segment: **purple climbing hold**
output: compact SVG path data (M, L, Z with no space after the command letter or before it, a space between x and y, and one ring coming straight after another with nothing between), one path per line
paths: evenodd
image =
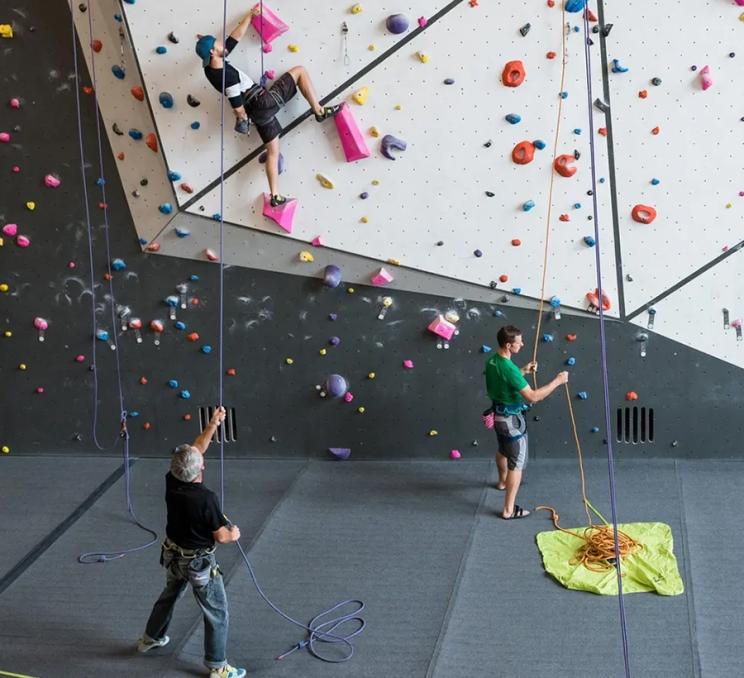
M399 13L388 16L386 22L386 26L389 32L395 34L400 34L408 30L409 24L409 19L404 15Z
M396 160L396 158L392 153L392 149L403 151L405 151L407 147L407 143L404 141L392 135L388 134L382 137L381 142L381 152L384 157L392 160Z
M369 197L369 193L365 191L366 192L363 192L358 196L362 199L366 199Z
M325 268L323 281L326 286L332 288L336 288L341 282L341 269L337 266L333 265L329 265Z
M283 154L280 153L278 160L278 170L279 174L283 173L285 169L285 160ZM258 157L259 163L265 164L267 157L267 151L263 151Z
M345 378L338 374L330 374L326 380L325 389L330 396L339 398L344 396L348 389L348 384Z
M335 458L339 460L346 460L350 458L351 452L351 448L328 448L331 455Z

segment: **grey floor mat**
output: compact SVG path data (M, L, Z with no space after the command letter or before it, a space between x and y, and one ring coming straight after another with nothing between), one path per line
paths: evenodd
M122 464L120 460L109 458L73 458L61 456L35 457L5 457L0 460L0 514L2 518L0 560L0 580L39 543L46 538L64 520Z
M277 604L303 621L340 600L357 597L368 602L364 615L369 625L357 640L355 657L345 665L330 665L312 658L303 650L278 663L274 657L305 637L302 631L284 622L258 598L246 572L236 571L227 588L231 604L230 658L249 669L249 675L263 678L301 675L305 678L340 675L347 677L423 676L437 639L473 521L492 463L390 462L327 463L315 462L301 477L276 511L250 554L263 587ZM192 658L196 667L201 658L202 633L200 628L182 652L182 659Z
M36 676L60 678L100 675L132 678L163 674L177 645L142 658L133 651L134 643L141 633L150 610L164 583L164 574L158 563L159 550L156 545L142 553L104 564L80 565L75 560L81 551L138 546L149 537L126 519L122 481L113 487L56 543L2 594L0 600L4 621L0 627L1 669ZM229 461L226 479L226 509L248 539L261 525L304 465L299 461L276 462L254 461ZM134 504L138 517L162 536L164 527L164 478L168 460L139 460L133 467L132 482ZM186 635L200 615L193 599L188 595L180 602L173 621L171 636L177 639ZM219 473L214 459L207 466L206 482L217 491ZM234 549L222 550L223 564L234 560Z
M545 573L534 538L537 532L552 529L547 511L520 521L506 522L494 517L492 509L498 508L502 493L493 492L479 520L471 549L435 662L429 675L435 678L481 678L486 675L496 678L557 678L579 676L616 678L624 675L617 598L566 590ZM634 594L625 597L633 675L649 678L680 678L692 675L691 639L686 596L665 598L654 594ZM617 464L618 506L620 522L661 521L671 525L675 539L675 551L684 578L678 487L673 462ZM519 494L524 506L543 503L551 505L560 513L562 527L586 526L586 517L581 508L576 464L555 460L530 467L528 484ZM604 515L609 516L606 463L592 461L586 465L589 499Z

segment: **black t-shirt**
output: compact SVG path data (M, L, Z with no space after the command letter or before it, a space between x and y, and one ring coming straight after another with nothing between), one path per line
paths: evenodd
M225 66L224 72L225 88L225 95L234 109L243 106L243 93L247 91L255 84L252 79L239 69L236 68L223 59ZM206 76L209 81L218 92L222 92L223 76L223 68L216 69L208 65L203 68ZM232 37L227 37L225 44L226 55L230 53L239 42Z
M184 549L195 549L208 548L214 545L213 532L229 523L222 513L217 495L201 483L189 483L180 481L169 472L166 475L166 492L167 518L166 533L169 539Z

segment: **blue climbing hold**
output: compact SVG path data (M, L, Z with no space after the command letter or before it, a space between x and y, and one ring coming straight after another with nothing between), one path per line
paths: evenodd
M522 289L517 287L512 289L513 294L518 295L520 295L522 291Z
M554 337L552 334L548 333L544 333L542 336L542 341L546 343L551 343L554 341Z
M485 354L486 353L488 353L492 351L492 347L484 344L484 345L481 346L481 352Z
M176 235L180 238L184 238L190 236L190 231L187 229L179 227L178 226L175 230Z
M223 216L219 213L214 213L211 218L216 221L221 221L222 217Z
M533 141L533 145L539 150L543 150L546 146L546 142L542 140L538 139L538 140Z
M581 11L585 8L586 4L586 0L566 0L565 5L565 11L571 13L576 13Z
M138 411L134 410L127 413L127 416L131 418L136 418L140 416L140 414Z
M138 240L140 245L144 245L148 244L148 240L144 238L139 238Z
M194 130L198 130L200 127L200 123L199 121L195 121L191 123L190 127Z
M579 135L583 132L582 131L581 128L575 128L573 131L574 134Z
M328 320L330 321L334 321L337 320L338 315L335 313L330 313L328 316Z
M135 4L136 0L124 0L124 2L128 4L133 5Z
M104 178L103 177L99 177L96 181L96 185L100 187L104 186L105 184L106 183Z
M124 260L120 258L116 258L112 260L111 265L112 270L117 271L123 270L126 268L126 264Z
M171 389L175 389L179 387L179 383L178 381L174 379L170 379L167 383L167 384Z
M128 133L131 138L135 140L139 140L143 138L143 133L137 129L136 128L133 128L129 129Z
M183 321L176 321L174 327L178 330L182 330L180 331L186 330L187 326Z
M559 308L561 304L561 300L557 296L553 295L549 301L551 307L554 308Z
M588 399L588 395L587 392L583 391L581 391L577 393L577 397L582 400L586 400Z
M112 70L113 75L118 79L122 80L124 79L126 74L125 73L124 69L119 65L114 65L111 70Z
M576 209L580 209L582 207L581 203L574 203L573 208Z
M108 341L109 337L109 333L105 330L101 329L97 329L96 332L96 339L100 341Z
M535 203L532 199L525 201L522 206L522 210L526 212L531 210L535 207Z
M114 20L121 23L123 20L122 16L119 14L117 13L113 15Z
M191 393L187 390L182 390L179 394L179 398L186 400L191 398Z
M172 95L165 91L160 93L159 97L159 101L162 106L167 109L172 108L174 104L174 100Z
M565 362L566 365L571 366L575 365L576 363L576 358L574 357L569 357Z
M561 91L559 95L561 99L565 99L564 100L568 98L568 92L566 91Z
M651 182L650 183L655 186L660 184L660 180L657 178L652 178Z
M518 124L522 119L520 115L512 113L505 115L505 120L511 124L514 125L514 124Z
M167 47L163 46L158 46L155 51L156 51L156 53L161 55L167 53Z
M616 58L612 60L611 72L616 73L623 73L628 72L629 68L624 66L620 63L619 59Z
M173 210L173 206L169 203L162 203L158 208L161 213L166 214L170 214Z
M501 310L497 309L496 308L493 312L493 316L499 318L501 318L505 316L505 315Z
M193 282L196 282L200 280L200 277L196 274L191 274L189 279Z
M598 182L602 184L605 183L605 179L606 178L602 177L600 178L599 178Z
M169 171L167 175L169 180L172 182L181 180L182 177L181 177L180 173L173 171Z
M586 245L590 247L594 247L596 244L595 238L590 235L586 235L588 236L584 236L583 240Z
M173 295L169 295L164 299L164 303L169 306L174 308L179 306L179 300L177 296Z
M599 427L595 426L593 426L590 430L591 433L596 433L600 431Z
M209 354L213 351L211 345L203 345L200 349L200 351L204 354Z

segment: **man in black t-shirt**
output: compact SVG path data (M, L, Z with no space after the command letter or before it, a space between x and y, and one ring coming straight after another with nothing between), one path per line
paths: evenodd
M202 484L203 457L214 434L225 417L225 408L218 407L206 428L192 443L178 446L171 459L170 470L165 476L167 515L166 538L161 549L161 564L167 569L166 584L149 617L145 631L138 643L138 651L142 653L167 644L170 640L166 633L177 601L191 583L194 596L203 613L205 629L205 665L210 671L210 678L244 678L246 669L232 667L227 663L226 648L228 629L228 608L223 578L215 558L215 542L223 544L239 541L240 533L238 527L230 524L223 514L217 495Z
M225 60L245 34L252 19L260 14L260 7L256 6L242 19L226 39L224 45L212 35L199 35L195 50L203 62L205 76L218 92L222 92L224 79L224 94L228 99L236 117L235 131L245 134L249 132L249 117L253 121L266 148L267 154L265 168L270 190L272 207L276 207L286 203L287 198L279 193L278 183L279 167L279 138L282 128L275 115L295 95L298 89L310 105L317 121L321 122L335 115L340 109L340 105L323 106L319 103L310 77L304 66L295 66L279 77L269 90L256 83L242 71Z

